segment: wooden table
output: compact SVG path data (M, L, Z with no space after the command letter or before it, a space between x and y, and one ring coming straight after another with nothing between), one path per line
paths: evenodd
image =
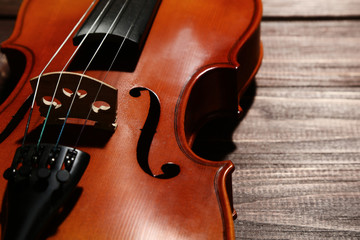
M239 216L235 222L237 239L360 239L360 33L360 0L263 0L264 12L262 27L262 36L265 52L263 63L255 82L248 91L242 104L246 112L241 122L221 128L222 121L209 125L199 139L195 147L199 154L216 160L223 159L230 159L236 164L236 170L233 175L233 190L234 204ZM19 1L0 0L0 41L7 38L12 29Z

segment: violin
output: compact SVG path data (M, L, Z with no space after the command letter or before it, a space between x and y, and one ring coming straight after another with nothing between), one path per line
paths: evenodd
M237 215L232 205L231 174L235 168L231 161L211 161L197 156L191 148L201 127L213 119L226 116L236 117L242 112L239 103L242 95L258 70L263 55L260 39L261 0L185 0L181 1L169 0L23 0L13 33L1 46L1 50L7 57L12 75L9 94L0 106L0 171L5 174L0 183L2 197L2 239L231 239L235 238L233 218Z

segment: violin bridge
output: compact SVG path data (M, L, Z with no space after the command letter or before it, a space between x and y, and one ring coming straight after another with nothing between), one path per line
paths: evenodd
M82 74L67 72L54 72L45 74L40 77L36 77L30 80L34 93L39 78L40 80L35 100L39 108L41 116L46 117L50 106L52 105L48 119L48 123L62 123L66 117L71 105L70 112L68 118L74 120L73 122L84 123L94 123L94 127L106 130L115 131L117 125L116 121L117 117L117 89L105 83L98 80ZM56 84L59 84L55 94Z

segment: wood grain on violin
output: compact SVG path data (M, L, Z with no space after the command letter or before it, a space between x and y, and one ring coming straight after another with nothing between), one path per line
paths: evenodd
M0 190L4 194L3 209L8 208L12 185L19 184L33 195L40 200L39 193L56 182L60 182L49 200L59 195L59 191L68 187L67 182L72 180L73 169L79 166L69 160L86 162L89 154L90 162L75 190L45 232L41 230L41 237L59 239L235 239L231 190L231 173L235 166L229 161L214 162L199 157L190 149L199 130L208 120L221 116L237 117L241 109L238 105L240 98L259 67L262 56L259 32L261 16L261 4L259 0L176 1L170 0L154 1L153 10L149 12L146 24L139 27L139 19L144 15L144 6L148 7L149 1L134 1L109 1L101 0L93 5L91 0L60 0L51 2L43 0L25 0L22 4L13 33L1 46L18 81L0 107L1 156L0 169L9 180L8 189L6 180L0 181ZM109 28L124 32L116 36L115 31L106 31L95 36L91 28L97 29L109 19L100 14L110 11L117 4L121 5L118 11L122 16L134 14L129 9L140 9L130 24L120 22L115 18ZM79 51L72 39L81 26L85 26L81 16L92 17L96 23L90 23L90 30L78 41ZM141 29L136 45L138 52L129 50L137 28ZM52 175L56 164L52 165L60 156L64 158L57 173ZM86 44L87 35L98 41L98 48ZM37 104L25 114L21 115L32 100L32 93ZM131 67L120 65L133 60L134 55L138 55L135 64ZM5 234L10 225L4 220L2 229ZM39 169L42 159L50 159ZM105 42L108 34L114 40ZM116 60L118 53L122 60Z

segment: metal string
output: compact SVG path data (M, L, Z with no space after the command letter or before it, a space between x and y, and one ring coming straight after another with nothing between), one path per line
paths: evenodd
M126 0L122 7L116 16L114 20L106 33L98 47L90 60L88 64L84 70L80 79L77 86L73 96L68 110L60 131L57 141L55 145L55 149L58 145L64 130L64 128L68 119L74 102L76 98L76 94L78 91L81 84L82 80L85 75L86 72L94 59L99 51L110 32L112 31L118 21L118 20L129 1L130 0ZM101 84L100 88L102 86ZM90 108L91 110L91 105Z
M22 146L24 146L26 138L28 134L29 127L35 103L35 100L38 92L39 86L40 81L41 77L50 64L60 51L68 40L73 34L85 17L89 12L93 6L95 4L96 0L93 0L93 1L89 6L77 23L75 25L71 31L67 36L63 42L51 58L50 60L41 72L38 77L37 83L34 92L34 94L32 102L30 109L29 115L25 129L24 138L23 136Z
M111 1L112 0L108 0L106 4L91 26L86 33L84 37L66 63L60 73L59 76L54 92L53 96L52 97L51 102L48 109L40 135L39 139L38 140L37 147L39 147L44 133L45 129L55 98L61 79L62 76L65 70L79 49L83 44L86 39L97 23L105 12L106 9L109 5Z
M22 144L23 146L25 143L26 137L28 133L30 122L34 107L36 97L39 88L40 80L43 74L53 60L58 54L88 13L96 2L96 0L94 0L90 5L86 11L73 28L61 45L41 72L38 77L31 106L29 115ZM41 132L37 145L37 149L40 146L41 140L43 136L46 125L49 118L50 112L55 100L55 98L63 73L81 46L101 17L112 0L108 0L108 1L95 21L90 28L65 65L61 71L54 91ZM126 0L121 9L112 23L106 34L103 38L100 44L83 72L73 96L70 106L67 112L66 116L56 143L55 148L58 146L61 137L65 126L68 119L74 102L82 80L85 74L110 32L114 27L122 13L129 1L130 0ZM117 51L113 60L105 75L104 80L107 78L108 74L113 66L123 46L125 41L130 34L133 28L135 23L139 16L141 11L137 15L136 19L128 30L124 38ZM90 105L90 109L88 113L87 117L79 135L76 142L77 147L78 142L91 113L92 109ZM103 83L101 83L94 100L93 104L95 103L101 90Z
M103 83L106 79L116 60L126 40L130 35L140 14L143 11L139 11L137 14L137 15L134 22L132 22L132 24L126 33L110 65L106 73L98 90L93 102L89 109L89 111L85 120L83 124L77 139L75 144L74 147L75 148L76 148L78 144L82 134L85 128L86 124L89 119L90 115L92 111L92 107L91 107L97 100L99 94L103 85ZM146 4L148 0L145 1ZM144 9L143 7L142 10Z
M102 82L97 92L93 102L91 106L90 107L89 111L85 120L84 124L83 124L77 139L76 142L74 146L74 148L76 148L79 142L81 136L83 132L87 122L89 119L92 109L91 107L97 100L99 94L103 85L103 82ZM103 81L107 78L108 74L113 66L119 54L126 39L127 39L131 32L133 28L134 24L132 24L130 28L128 30L125 36L122 41L120 46L117 51L115 56L112 61L109 68L108 69L104 78L103 77Z

